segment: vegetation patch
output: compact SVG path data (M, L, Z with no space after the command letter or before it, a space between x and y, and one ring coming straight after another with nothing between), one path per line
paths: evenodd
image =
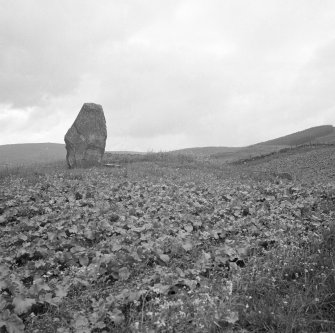
M335 328L335 227L334 222L335 200L335 183L330 181L302 183L296 175L299 170L292 168L288 172L293 177L252 177L254 169L248 166L221 166L192 158L153 154L148 157L141 156L125 161L119 160L120 168L98 168L67 170L59 167L40 170L32 179L26 172L4 177L1 184L0 201L0 332L242 332L332 332ZM262 172L273 172L263 166Z

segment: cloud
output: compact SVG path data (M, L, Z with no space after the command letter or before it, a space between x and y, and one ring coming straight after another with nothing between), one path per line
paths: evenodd
M150 13L144 10L153 1L144 1L147 5L142 6L139 1L126 1L122 2L101 0L97 3L85 0L81 1L66 1L48 2L40 0L14 1L9 2L2 0L0 4L0 25L1 33L0 42L2 51L0 55L0 96L1 102L10 104L14 107L22 107L46 104L50 98L74 93L84 75L94 73L96 65L95 60L96 55L105 44L114 43L125 38L150 20ZM154 6L153 10L158 6Z
M298 0L293 2L273 0L227 0L176 0L163 2L154 0L99 1L83 0L48 2L42 0L10 1L0 0L0 46L0 125L8 135L0 139L0 143L33 140L62 142L67 128L71 125L84 102L96 102L103 105L108 126L108 149L164 150L189 146L222 145L228 146L247 145L323 123L334 123L334 100L332 89L335 80L334 63L335 3L331 1Z

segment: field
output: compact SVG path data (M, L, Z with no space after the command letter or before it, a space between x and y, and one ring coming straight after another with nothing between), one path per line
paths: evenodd
M55 162L65 158L66 152L64 144L50 143L34 143L30 144L18 144L0 145L0 170L4 168L19 165L30 165L38 163L42 163Z
M116 164L114 168L105 167L68 170L63 162L36 167L8 168L0 173L0 332L55 332L59 333L106 332L335 332L335 316L335 147L322 145L289 149L262 157L246 156L242 160L231 163L219 158L165 153L138 155L108 155L107 162Z
M192 148L182 150L178 150L172 153L179 155L181 154L188 156L192 156L195 158L201 157L202 159L217 160L221 163L226 163L240 161L244 159L251 159L256 157L262 157L265 155L274 153L286 148L290 148L290 146L284 145L263 145L259 144L248 147L214 147Z

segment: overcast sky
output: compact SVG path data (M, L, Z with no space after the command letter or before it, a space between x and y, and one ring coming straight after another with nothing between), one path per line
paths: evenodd
M75 119L84 102L94 102L103 105L108 129L107 150L163 151L193 146L243 146L263 141L310 127L325 124L335 125L335 0L88 0L0 0L0 144L35 142L63 142L64 135Z

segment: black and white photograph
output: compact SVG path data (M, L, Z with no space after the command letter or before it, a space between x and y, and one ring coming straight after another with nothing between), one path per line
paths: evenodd
M0 333L259 333L323 333L335 331L335 0L0 0Z

